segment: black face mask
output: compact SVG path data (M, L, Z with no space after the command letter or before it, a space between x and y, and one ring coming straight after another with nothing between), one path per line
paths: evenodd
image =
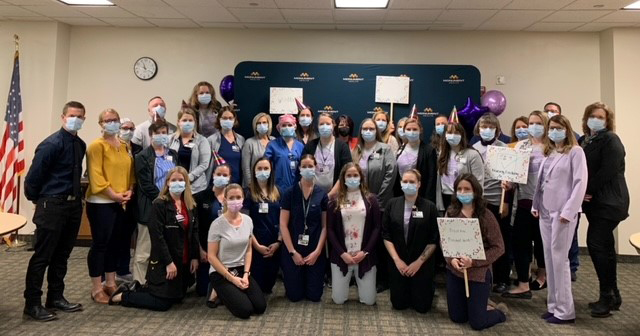
M350 135L350 128L348 127L340 127L338 130L339 135L345 137Z

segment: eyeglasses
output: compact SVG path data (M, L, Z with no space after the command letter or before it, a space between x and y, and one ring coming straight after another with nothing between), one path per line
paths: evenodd
M119 119L105 119L101 122L106 123L115 122L119 122Z

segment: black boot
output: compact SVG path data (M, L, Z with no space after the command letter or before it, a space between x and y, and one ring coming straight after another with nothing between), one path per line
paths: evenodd
M601 293L599 301L595 303L591 309L591 316L593 317L602 318L611 316L610 310L611 310L613 304L614 298L611 291L607 292Z
M613 297L612 310L618 311L619 310L622 303L622 301L619 290L616 288L614 289L613 290Z

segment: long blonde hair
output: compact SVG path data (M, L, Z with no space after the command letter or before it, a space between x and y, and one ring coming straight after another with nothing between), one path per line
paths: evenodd
M377 116L380 115L384 115L387 122L387 126L383 133L380 133L382 141L380 141L386 144L388 142L391 135L391 127L390 127L392 122L389 115L386 111L381 110L374 113L372 118L377 129L377 125L375 122Z
M571 150L573 147L578 145L577 141L575 137L574 132L568 119L562 115L556 115L549 119L547 126L547 129L550 129L550 123L554 122L559 124L565 128L566 132L565 131L566 137L564 143L561 148L557 148L555 142L551 141L547 135L546 139L544 141L544 155L549 156L554 149L561 153L565 153Z
M376 123L370 118L366 118L361 122L358 137L358 143L356 147L352 150L352 156L353 162L359 162L361 158L363 149L365 142L362 136L362 128L365 123L369 121L373 123L376 135L376 142L382 142L381 134L378 129Z
M191 190L191 186L187 170L180 166L178 166L170 170L167 174L164 185L158 196L161 200L168 201L172 199L169 190L169 181L171 177L174 173L179 173L183 176L185 183L185 189L182 197L185 204L190 211L196 207L196 203L193 197Z
M185 114L190 115L193 117L194 121L194 128L192 132L194 139L197 134L198 134L197 129L199 123L198 118L194 109L188 106L182 106L179 112L178 113L177 118L178 124L180 120ZM176 130L175 137L178 138L181 136L181 131L182 133L181 126L180 128L179 124Z

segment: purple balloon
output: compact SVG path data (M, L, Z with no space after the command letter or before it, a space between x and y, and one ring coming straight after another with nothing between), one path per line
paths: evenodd
M228 103L233 100L234 100L234 76L232 75L228 75L222 78L220 85L220 94L224 100Z
M489 112L489 108L485 106L480 106L473 103L471 97L468 97L466 105L462 109L458 110L458 117L464 128L468 139L470 139L473 135L473 131L476 124L480 117L485 113Z
M490 90L485 93L481 98L481 105L488 107L491 112L498 116L503 113L506 108L507 100L503 93L497 90Z

